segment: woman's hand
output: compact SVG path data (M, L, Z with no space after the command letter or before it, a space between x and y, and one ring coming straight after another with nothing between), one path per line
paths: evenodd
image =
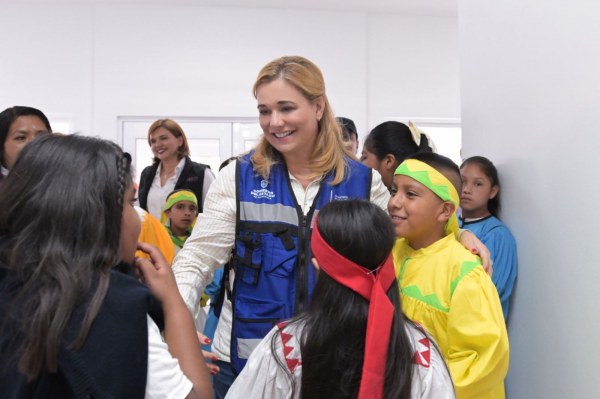
M215 364L208 361L217 361L219 360L217 356L211 352L203 350L202 349L202 353L206 362L206 365L209 370L211 375L217 375L221 369Z
M217 365L209 362L210 361L217 361L220 359L213 353L208 351L202 350L202 353L206 361L206 364L212 376L217 375L220 370ZM201 333L197 331L198 339L202 345L208 345L212 341L208 337Z
M469 250L474 254L479 255L482 261L482 265L485 271L491 276L493 271L493 267L491 258L490 253L486 246L470 231L466 230L461 230L461 232L459 240L463 246Z

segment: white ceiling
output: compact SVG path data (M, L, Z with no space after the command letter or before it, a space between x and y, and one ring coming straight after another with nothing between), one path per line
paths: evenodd
M384 12L411 15L457 16L457 0L82 0L78 3L84 3L155 4L192 5L218 7L272 8L301 9L335 10L367 12ZM69 2L59 0L54 2ZM44 2L53 2L46 0Z

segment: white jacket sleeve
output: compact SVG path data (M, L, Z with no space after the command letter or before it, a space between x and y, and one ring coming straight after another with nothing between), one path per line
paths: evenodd
M376 170L372 170L372 179L370 195L370 201L381 208L387 212L387 207L390 197L389 191L387 187L383 184L381 176Z
M220 172L216 179L210 186L204 205L204 212L198 216L193 232L175 258L173 264L173 269L179 290L186 304L195 316L199 305L200 297L206 286L213 280L214 270L226 263L229 259L235 238L236 211L235 178L236 163L232 162Z

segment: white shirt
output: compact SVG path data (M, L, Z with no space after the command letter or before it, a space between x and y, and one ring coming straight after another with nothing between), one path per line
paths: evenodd
M173 264L173 269L179 290L189 309L196 315L199 306L200 296L206 287L213 279L214 270L225 264L229 259L235 243L236 211L236 182L235 178L236 162L232 162L221 171L210 188L205 201L203 214L197 220L193 232L175 258ZM232 312L231 303L225 300L212 347L214 353L223 361L229 362ZM305 190L299 181L290 174L291 186L298 203L302 208L304 215L308 212L319 190L320 179L310 183ZM386 210L389 197L389 193L377 172L373 171L370 197L372 202Z
M185 375L181 369L178 360L172 356L168 350L167 344L163 341L158 327L154 321L147 315L148 333L148 365L145 397L151 399L182 398L186 398L193 388L193 384Z
M284 331L288 336L285 344L285 348L277 327L274 327L253 351L246 365L229 390L225 398L264 399L276 398L281 399L297 399L301 397L302 373L302 360L300 346L300 339L305 324L295 323L285 327ZM411 398L429 399L455 399L453 384L448 370L440 353L435 348L431 338L425 339L425 335L411 324L406 324L406 332L410 340L415 359L419 358L419 364L413 362L413 371L411 385ZM292 379L294 383L294 393L292 397ZM281 365L287 365L288 369L284 370ZM272 342L274 334L278 335Z
M168 178L161 187L160 174L162 167L162 161L158 167L156 173L148 193L147 202L148 212L160 221L161 219L161 215L168 196L171 192L175 190L175 186L184 168L186 158L185 157L180 160L175 169L174 175ZM202 195L201 203L204 206L205 199L209 188L215 179L215 177L211 169L207 168L206 167L204 175Z

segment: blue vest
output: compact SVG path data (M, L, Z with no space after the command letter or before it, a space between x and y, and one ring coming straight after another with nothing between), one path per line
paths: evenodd
M237 220L234 263L235 277L232 299L233 309L231 348L231 362L237 372L241 371L252 351L260 341L279 321L287 319L306 311L316 280L311 261L310 238L314 217L322 206L331 201L357 198L369 200L371 185L371 169L356 161L348 159L344 181L334 186L330 184L334 176L329 172L322 181L318 193L308 213L304 215L293 193L287 169L282 162L272 166L268 181L254 172L249 154L237 162L236 179Z

